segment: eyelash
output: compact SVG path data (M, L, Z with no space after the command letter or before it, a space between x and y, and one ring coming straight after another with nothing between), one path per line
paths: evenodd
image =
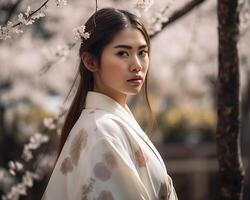
M128 52L124 51L121 51L116 54L119 56L124 57L123 54L124 53L126 53L128 56ZM141 51L140 54L142 52L146 54L149 52L145 50Z

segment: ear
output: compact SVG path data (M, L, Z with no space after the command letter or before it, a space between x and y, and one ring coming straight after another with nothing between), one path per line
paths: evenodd
M94 56L87 52L83 52L81 56L82 61L87 69L92 72L96 72L98 69L97 63L94 57Z

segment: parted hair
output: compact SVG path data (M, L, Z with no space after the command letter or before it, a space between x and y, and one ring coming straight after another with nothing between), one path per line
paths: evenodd
M115 36L117 34L124 29L128 27L134 28L139 30L143 35L147 43L150 53L150 39L145 27L139 18L135 15L127 11L119 9L111 8L103 8L94 13L87 21L85 24L86 32L90 33L90 38L87 39L81 38L81 44L79 49L79 53L80 59L84 51L93 56L96 60L99 65L104 47L109 44ZM87 69L81 58L78 69L80 75L80 79L78 87L75 95L67 113L62 129L59 145L58 158L68 136L72 128L78 119L82 111L85 107L86 98L88 91L93 91L94 85L94 77L92 72ZM149 112L148 125L148 130L152 129L153 125L154 118L152 110L149 102L148 93L148 83L147 79L148 75L147 73L144 83L142 87L143 91L143 96Z

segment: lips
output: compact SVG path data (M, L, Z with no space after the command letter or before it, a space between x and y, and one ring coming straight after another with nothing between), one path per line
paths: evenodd
M137 75L132 78L126 81L136 81L143 80L142 76Z

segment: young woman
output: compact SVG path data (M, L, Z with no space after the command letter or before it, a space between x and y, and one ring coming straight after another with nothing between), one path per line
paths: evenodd
M76 95L70 108L62 131L59 156L43 197L44 200L154 200L162 199L167 200L176 200L177 196L171 179L167 172L163 161L157 150L137 123L126 103L128 96L138 94L142 87L147 104L150 108L147 96L147 75L149 64L150 40L144 26L136 16L126 11L109 8L98 10L84 25L91 38L85 39L83 37L79 53L81 60L79 67L80 81Z

